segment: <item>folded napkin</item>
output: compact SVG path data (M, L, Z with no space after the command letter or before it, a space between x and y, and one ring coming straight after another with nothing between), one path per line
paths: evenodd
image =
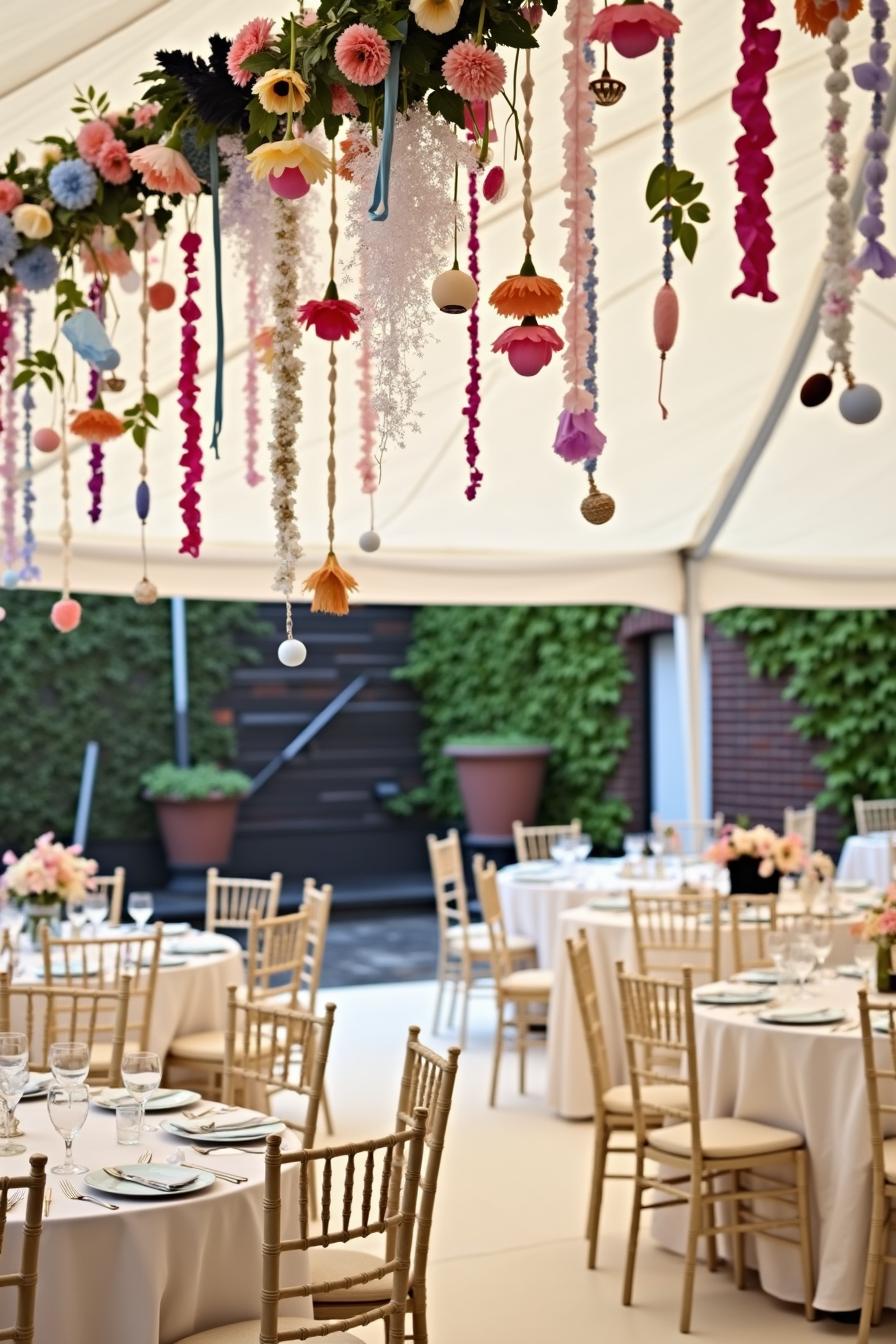
M157 1167L147 1167L140 1170L113 1167L103 1169L115 1179L163 1191L175 1191L196 1183L197 1177L192 1171L179 1171L168 1166L161 1170Z
M134 1099L126 1088L118 1088L105 1087L96 1089L93 1093L93 1099L101 1104L110 1105L116 1105L120 1102ZM146 1103L157 1099L175 1095L180 1089L158 1089L146 1096Z
M192 1119L186 1116L178 1116L174 1122L179 1130L189 1134L199 1134L212 1132L233 1131L278 1123L275 1117L244 1108L222 1112L211 1112Z

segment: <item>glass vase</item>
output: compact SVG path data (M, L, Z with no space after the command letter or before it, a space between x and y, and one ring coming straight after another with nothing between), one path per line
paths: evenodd
M45 925L51 933L58 934L61 930L62 908L60 902L48 903L27 901L24 906L25 916L25 931L32 948L39 949L41 941L41 927Z
M892 973L892 946L887 942L879 942L877 953L877 990L881 993L889 993Z

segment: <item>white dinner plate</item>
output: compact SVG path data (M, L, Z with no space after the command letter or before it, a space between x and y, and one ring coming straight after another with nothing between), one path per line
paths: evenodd
M698 991L694 996L695 1002L700 1005L731 1007L744 1006L767 1003L773 999L772 990L759 987L727 988L721 987L717 989L708 988Z
M175 936L189 933L192 926L187 921L181 922L165 922L163 925L163 934L166 936Z
M49 1087L53 1080L52 1074L38 1074L32 1073L20 1100L25 1101L46 1097Z
M193 1174L196 1179L188 1185L178 1190L157 1190L147 1186L113 1177L101 1168L85 1174L84 1183L88 1188L101 1193L124 1197L155 1198L175 1198L196 1193L214 1183L216 1178L213 1172L196 1170ZM133 1172L146 1177L160 1176L164 1178L183 1173L183 1169L169 1164L123 1164L110 1162L125 1172Z
M779 982L777 970L758 967L737 973L732 979L752 984L775 985Z
M846 893L854 893L863 892L867 890L870 884L867 880L837 880L834 885L836 890Z
M145 1104L147 1111L181 1110L202 1100L201 1094L191 1090L183 1089L172 1090L162 1089L162 1094L158 1096L151 1094ZM112 1092L114 1100L104 1100L102 1094L91 1096L91 1101L101 1108L114 1111L120 1100L127 1100L130 1095L124 1089L106 1089Z
M285 1128L284 1123L272 1120L270 1124L251 1126L241 1129L234 1129L216 1132L212 1131L207 1132L185 1131L178 1126L175 1120L162 1121L161 1129L180 1138L202 1143L238 1144L242 1141L262 1139L271 1134L281 1133Z
M231 943L229 939L220 935L200 933L193 937L186 937L173 942L168 949L170 953L178 956L189 957L218 954L231 950Z
M630 910L629 896L608 894L603 896L597 896L588 900L587 904L588 908L599 911L618 912Z
M876 1013L871 1016L871 1023L873 1031L880 1034L889 1034L889 1023L890 1019L888 1013Z
M836 975L856 979L864 979L864 971L855 965L847 964L839 965L835 968Z
M767 1009L758 1015L761 1021L769 1024L791 1026L824 1026L843 1021L847 1015L843 1009L831 1007L821 1007L814 1009L806 1007L804 1009L780 1007L775 1009Z

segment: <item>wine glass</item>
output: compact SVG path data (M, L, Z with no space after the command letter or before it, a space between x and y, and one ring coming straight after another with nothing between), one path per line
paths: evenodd
M76 1088L86 1083L90 1066L90 1052L87 1044L79 1042L56 1042L51 1045L49 1055L50 1068L57 1084L64 1089L69 1088Z
M577 840L573 837L568 835L560 835L551 845L550 851L552 859L567 871L575 861Z
M824 969L826 961L830 955L833 947L833 930L830 920L823 919L816 922L811 933L811 938L815 951L816 960L822 976L832 974Z
M29 1078L28 1060L29 1056L27 1037L23 1033L13 1032L0 1033L0 1099L3 1103L4 1117L4 1141L0 1146L0 1157L16 1156L27 1151L25 1145L11 1142L11 1134L15 1108L23 1093Z
M47 1100L48 1111L51 1122L64 1141L65 1147L65 1158L62 1163L51 1168L52 1173L63 1175L85 1174L89 1168L74 1163L72 1151L73 1140L83 1127L88 1114L89 1093L87 1087L80 1085L75 1087L59 1086L49 1088Z
M107 893L100 891L86 893L84 900L84 907L87 920L97 932L109 913L109 903Z
M868 987L872 991L876 989L877 945L871 942L859 942L854 949L854 961L861 972Z
M87 913L84 898L73 898L68 902L67 911L68 922L75 931L76 936L81 936L81 932L87 920Z
M803 937L797 937L792 940L790 945L789 962L797 981L800 992L804 991L807 982L816 965L816 951L811 938Z
M784 982L790 941L790 935L784 930L775 930L768 933L766 940L766 947L776 971L779 983Z
M643 844L643 836L636 834L625 834L623 841L623 848L626 859L630 862L637 860L641 855Z
M574 854L576 862L583 862L589 857L592 847L592 837L587 833L582 832L576 840L574 850Z
M161 1062L158 1053L141 1051L126 1051L123 1056L121 1068L123 1084L140 1108L139 1117L139 1127L141 1132L150 1127L145 1124L145 1105L147 1096L156 1090L161 1080Z
M134 923L138 925L141 931L152 917L154 908L152 892L131 892L128 898L128 913Z

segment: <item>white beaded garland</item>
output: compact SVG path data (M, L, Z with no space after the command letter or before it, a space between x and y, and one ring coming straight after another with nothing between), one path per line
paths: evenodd
M843 390L839 399L839 410L844 419L853 424L866 424L876 419L882 408L882 398L878 390L869 384L855 384Z
M307 657L307 648L300 640L289 638L281 642L278 648L278 660L285 666L294 668L302 665Z
M378 550L381 544L381 539L379 534L375 530L371 529L362 533L359 538L359 546L362 551L366 553L372 553Z

